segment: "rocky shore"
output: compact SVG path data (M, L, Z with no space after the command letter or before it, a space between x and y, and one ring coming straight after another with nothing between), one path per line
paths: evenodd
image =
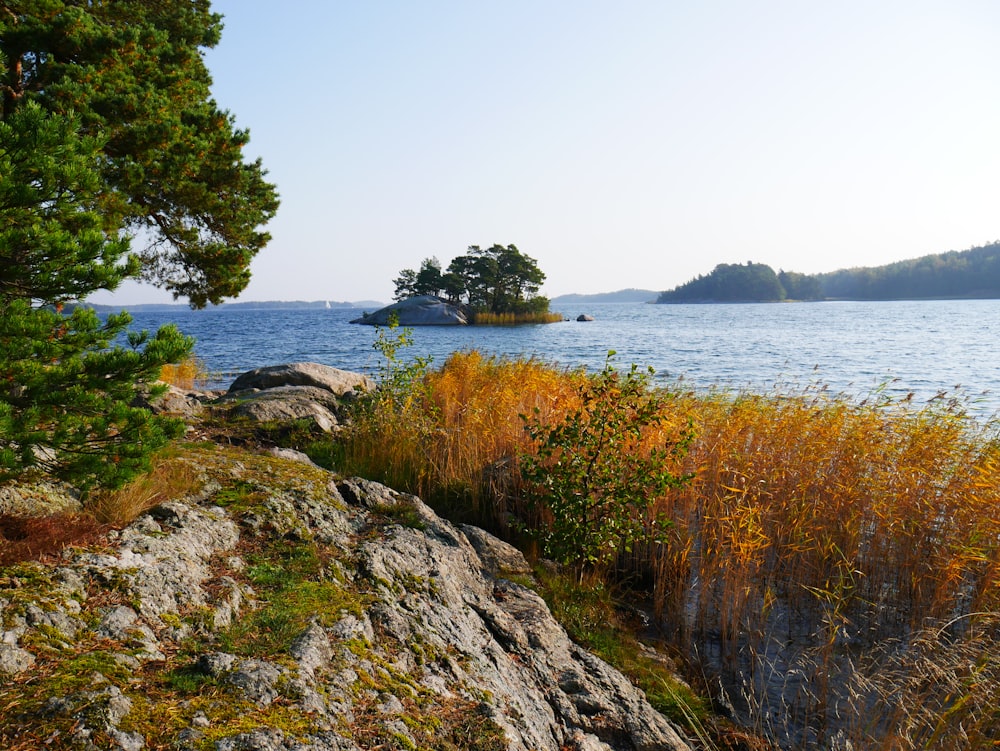
M7 749L159 749L231 751L346 751L373 748L497 749L566 751L688 749L688 743L624 676L571 641L531 586L531 569L517 550L477 528L456 526L440 518L419 499L359 478L342 477L317 467L301 454L286 450L259 453L208 441L186 443L172 461L193 477L191 492L160 503L123 529L109 530L99 544L65 549L59 556L0 569L0 746ZM372 385L363 377L309 364L248 376L220 401L244 419L312 419L324 430L337 430L343 403ZM174 391L158 408L187 414L198 436L197 415L220 397ZM263 418L251 405L268 405Z

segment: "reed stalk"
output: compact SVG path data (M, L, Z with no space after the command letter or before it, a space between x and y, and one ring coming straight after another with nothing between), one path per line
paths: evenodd
M1000 446L996 424L973 422L954 401L939 400L922 407L876 399L860 404L811 386L798 394L674 393L664 401L664 426L691 424L695 435L680 470L694 475L691 484L666 491L649 505L650 514L671 520L670 541L636 547L619 558L619 570L648 583L663 627L689 655L716 655L704 669L727 672L746 689L745 716L763 716L767 693L780 695L788 721L786 728L765 727L788 746L817 744L836 726L861 738L862 729L837 720L877 663L881 645L897 643L900 656L919 643L920 658L893 657L897 672L939 660L946 666L977 644L988 650L987 660L1000 660L997 644L966 624L967 613L1000 613ZM503 532L512 518L539 523L521 486L515 456L530 448L521 417L534 412L554 422L579 406L576 386L585 373L562 370L534 360L505 360L469 352L453 354L440 369L429 372L404 416L383 415L357 425L350 439L353 467L375 470L455 514L488 522ZM1000 721L973 701L942 704L935 721L987 733ZM909 714L880 724L877 737L935 738L930 719ZM653 443L671 438L654 432L647 437ZM864 747L879 747L873 734ZM788 678L813 671L815 678Z

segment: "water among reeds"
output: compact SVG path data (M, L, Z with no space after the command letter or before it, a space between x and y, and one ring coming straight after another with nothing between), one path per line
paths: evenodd
M728 703L738 718L788 748L977 748L1000 737L1000 562L1000 448L994 424L969 420L959 403L943 398L922 406L876 398L860 404L813 387L796 395L674 391L664 400L666 436L646 433L649 448L674 439L677 425L691 425L695 438L672 470L693 478L641 507L672 522L669 540L634 545L606 575L630 580L651 603L658 624L720 703ZM453 354L443 366L413 379L405 397L367 411L343 444L338 462L344 471L360 472L423 496L447 513L487 525L506 535L543 518L518 477L517 457L530 448L522 414L555 421L578 407L582 372L561 370L534 360L503 360L468 352Z

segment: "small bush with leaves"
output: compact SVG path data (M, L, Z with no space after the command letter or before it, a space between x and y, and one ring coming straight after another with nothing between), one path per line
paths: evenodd
M694 436L688 425L678 431L669 423L665 407L666 397L649 386L652 368L643 374L634 364L623 374L614 368L612 349L601 372L581 381L579 388L580 406L555 423L544 422L537 415L522 418L537 452L525 451L520 455L521 472L532 500L548 514L547 524L536 532L547 556L578 569L607 567L619 552L627 552L639 541L667 543L671 523L665 516L649 514L656 501L666 490L683 486L691 477L674 472Z
M400 328L397 315L393 313L390 317L387 329L376 327L377 337L372 347L380 353L378 379L377 403L389 404L396 409L404 410L411 404L415 394L419 397L420 386L431 362L430 358L415 357L409 362L403 362L399 352L413 345L412 329L406 327Z

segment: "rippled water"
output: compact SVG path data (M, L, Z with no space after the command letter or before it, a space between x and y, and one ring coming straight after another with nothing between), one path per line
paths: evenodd
M1000 300L967 301L839 302L788 304L678 305L620 304L576 305L559 310L570 320L557 324L511 327L414 327L412 355L430 356L439 365L451 352L475 348L486 354L515 356L528 355L569 367L601 368L609 349L616 349L618 365L653 366L659 379L680 380L694 388L720 387L799 390L812 384L826 384L832 391L862 398L880 385L899 399L913 391L918 402L959 388L976 414L989 416L1000 409L1000 361L995 344L1000 330ZM377 369L379 355L373 348L375 329L348 323L360 310L250 310L221 308L205 311L178 310L167 313L134 313L136 327L152 328L170 321L197 339L196 350L210 371L221 374L219 383L228 383L231 375L254 367L290 361L314 361L346 369L371 372ZM575 322L580 312L594 316L594 322Z

